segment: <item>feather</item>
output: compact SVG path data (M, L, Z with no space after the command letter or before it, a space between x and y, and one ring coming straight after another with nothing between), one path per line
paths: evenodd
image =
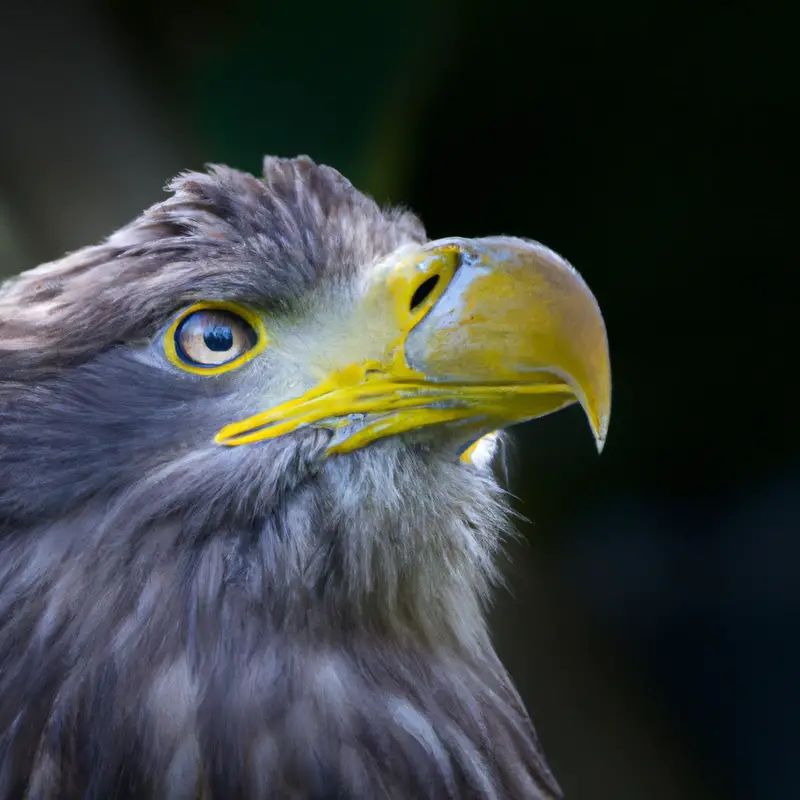
M485 620L497 546L509 531L504 496L488 468L467 468L422 445L390 438L344 457L324 459L327 431L306 429L265 443L260 448L221 449L209 442L222 410L236 407L246 389L235 377L209 386L157 367L152 347L170 314L196 298L235 298L284 314L300 313L317 292L327 296L390 251L425 238L420 223L406 211L382 211L336 172L307 160L267 159L263 181L222 167L183 176L171 184L172 197L101 243L24 274L0 289L0 798L519 798L560 797L522 702L491 646Z

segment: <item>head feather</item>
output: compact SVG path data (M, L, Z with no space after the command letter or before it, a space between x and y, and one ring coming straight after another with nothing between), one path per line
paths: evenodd
M552 798L559 795L522 704L490 645L484 614L496 550L507 527L507 509L487 463L470 468L419 442L388 438L347 456L325 459L328 432L308 428L252 448L219 449L211 436L221 414L236 411L244 388L234 377L206 383L155 368L148 345L177 310L199 299L240 300L279 315L313 307L308 297L350 279L399 247L426 239L420 221L403 210L382 210L334 170L308 160L266 159L263 180L223 167L182 175L170 184L171 196L102 242L25 273L0 288L0 797L235 797Z

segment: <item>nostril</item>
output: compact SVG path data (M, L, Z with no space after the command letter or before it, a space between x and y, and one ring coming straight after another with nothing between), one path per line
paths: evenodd
M439 280L439 275L434 275L425 280L415 291L411 299L410 306L410 310L413 311L427 299L436 286Z

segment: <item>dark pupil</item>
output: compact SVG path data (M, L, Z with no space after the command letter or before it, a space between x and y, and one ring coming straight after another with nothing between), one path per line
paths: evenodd
M224 352L233 348L233 334L230 327L222 325L216 325L204 333L204 342L208 349L215 352Z

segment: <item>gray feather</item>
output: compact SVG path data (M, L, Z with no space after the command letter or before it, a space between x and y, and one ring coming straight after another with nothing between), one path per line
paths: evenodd
M241 373L211 381L157 367L153 346L171 314L199 298L238 299L286 316L306 314L312 303L404 243L425 241L421 224L406 211L382 211L333 170L306 160L266 160L264 181L222 167L176 179L170 198L100 244L24 274L0 289L0 798L154 797L177 798L552 798L560 796L521 701L491 646L483 613L495 575L494 554L508 528L503 495L489 470L454 463L422 440L386 439L350 455L325 459L326 431L305 430L250 448L221 449L210 442L222 416L239 412L248 397Z

